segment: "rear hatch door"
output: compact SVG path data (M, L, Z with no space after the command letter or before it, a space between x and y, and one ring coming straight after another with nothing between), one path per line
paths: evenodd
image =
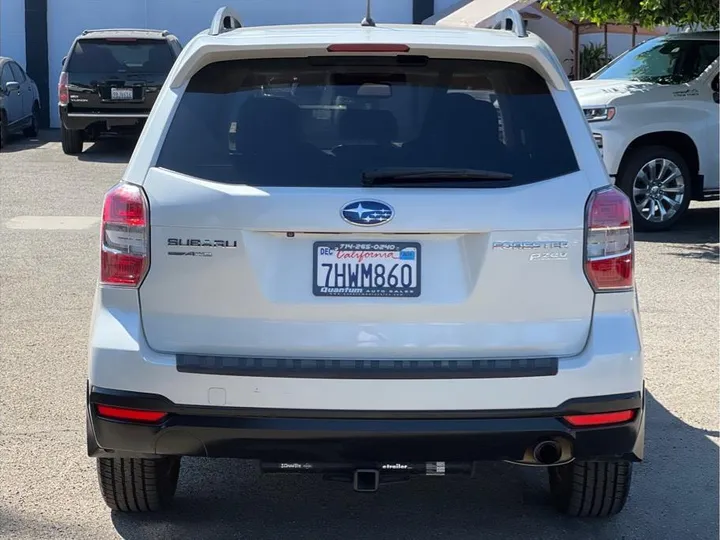
M590 328L594 296L583 271L583 227L589 182L578 166L567 132L546 82L527 66L495 61L403 58L394 56L335 61L324 59L239 60L204 67L190 81L167 134L156 166L143 182L150 203L152 255L149 272L140 289L143 327L150 347L174 353L342 358L518 358L571 355L583 350ZM287 92L278 91L284 77Z

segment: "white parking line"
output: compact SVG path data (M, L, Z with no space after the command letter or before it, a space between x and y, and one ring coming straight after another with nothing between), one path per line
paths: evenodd
M99 224L100 218L93 216L17 216L4 222L4 226L9 229L42 230L78 230L89 229Z

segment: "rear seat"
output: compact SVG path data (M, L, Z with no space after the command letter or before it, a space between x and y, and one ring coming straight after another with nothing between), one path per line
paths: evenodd
M339 120L338 129L343 143L332 150L337 159L351 163L371 163L379 166L392 157L392 152L399 150L393 143L397 139L398 131L398 123L391 111L377 110L350 109L343 112Z

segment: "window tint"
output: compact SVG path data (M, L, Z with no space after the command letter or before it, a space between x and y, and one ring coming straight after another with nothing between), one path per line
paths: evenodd
M718 58L719 46L717 41L712 41L672 39L653 39L643 44L623 55L595 75L593 79L615 79L657 83L662 84L684 84L698 77L714 60Z
M20 83L24 83L26 79L25 75L23 71L20 66L14 63L9 64L15 81Z
M84 73L168 73L174 62L174 57L168 43L164 40L158 40L127 38L115 38L111 40L92 40L86 39L78 41L73 51L67 68L69 72Z
M720 44L717 42L703 42L698 45L697 55L688 57L688 62L687 71L696 77L703 73L708 66L717 59L720 51Z
M478 169L509 173L517 183L538 181L576 171L578 167L566 130L545 81L534 70L522 65L502 62L434 59L415 57L241 60L210 64L197 73L191 80L179 104L159 156L157 166L213 181L261 186L360 186L363 172L386 167L430 167Z

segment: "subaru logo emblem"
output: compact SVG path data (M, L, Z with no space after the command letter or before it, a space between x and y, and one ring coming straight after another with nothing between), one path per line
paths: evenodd
M345 204L341 209L341 217L347 222L354 225L367 227L380 225L388 222L394 217L394 211L392 207L385 203L375 200L357 200Z

